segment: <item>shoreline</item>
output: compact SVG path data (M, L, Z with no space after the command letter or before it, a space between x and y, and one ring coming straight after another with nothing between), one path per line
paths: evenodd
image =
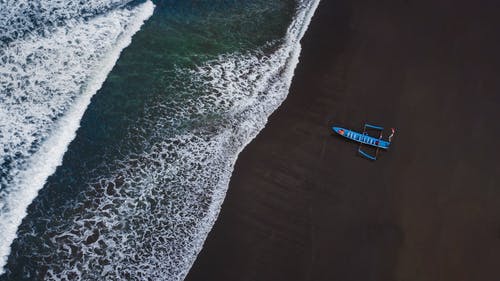
M300 41L308 27L320 1L321 0L312 0L309 7L302 7L303 10L299 11L291 26L289 26L287 33L285 37L287 43L282 46L284 52L280 51L276 52L274 55L281 53L287 53L290 55L285 60L282 71L283 80L281 81L287 89L289 89L296 68L299 62L300 52L301 50ZM203 225L207 226L202 228L206 230L204 238L207 237L214 225L220 212L222 203L224 202L225 196L227 189L223 193L219 193L212 198L212 204L210 204L210 209L209 214L215 214L215 217L207 216L207 222ZM238 153L232 158L231 169L234 173L234 167L240 153L245 149L248 144L252 142L259 133L259 131L257 131L252 134L253 138L247 139L244 145L238 148ZM273 100L274 99L268 100L269 104L273 104L275 111L286 98L288 91L283 91L279 99ZM195 255L191 265L187 269L183 276L185 278L196 259L199 253L203 248L204 240L201 240L199 251ZM232 172L225 181L227 188L228 187ZM264 124L258 125L265 129L266 124L265 119ZM267 116L271 113L272 115L272 111L266 110Z
M495 177L500 171L494 152L500 132L496 123L499 119L500 87L496 75L500 65L500 38L495 35L498 22L493 4L484 3L471 6L464 2L431 1L385 2L335 0L321 2L302 41L302 51L288 97L270 117L266 126L239 155L220 214L186 280L288 280L495 280L500 252L499 226L500 216L500 182ZM392 147L374 163L356 156L356 146L332 135L328 127L335 124L358 130L365 121L398 129Z

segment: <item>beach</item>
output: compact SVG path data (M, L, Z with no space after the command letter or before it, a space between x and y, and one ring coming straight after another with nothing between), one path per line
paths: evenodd
M462 1L373 1L322 0L302 41L302 51L288 97L271 116L265 128L239 155L220 214L186 280L254 280L258 281L329 280L455 280L497 280L500 270L500 168L496 144L500 138L499 113L500 99L498 78L500 65L497 6L492 0L473 3ZM357 145L332 134L330 128L333 124L360 131L365 122L397 129L390 149L373 162L357 156Z

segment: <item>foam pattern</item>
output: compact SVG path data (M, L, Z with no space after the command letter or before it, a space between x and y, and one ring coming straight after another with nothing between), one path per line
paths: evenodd
M43 1L19 0L4 0L0 2L0 44L11 42L22 37L35 34L39 36L43 36L57 30L59 26L64 26L68 20L77 20L88 19L124 6L132 0L99 0L85 1L65 0Z
M122 49L129 44L132 36L153 12L153 4L149 2L135 6L112 9L103 14L87 17L75 17L81 11L72 10L80 1L71 2L66 6L63 1L38 2L34 1L1 1L0 6L1 37L0 52L0 229L0 268L5 264L17 228L26 214L26 209L48 177L62 161L62 157L69 143L73 139L80 120L92 96L99 88L116 61ZM43 15L39 18L63 17L65 21L59 21L43 32L31 32L29 21L35 21L32 26L46 24L26 14L32 5L37 5ZM118 1L89 4L94 8L104 11Z
M242 54L227 54L193 69L176 69L174 74L180 77L170 90L185 89L175 94L159 98L147 106L145 117L130 128L130 136L142 137L143 153L127 155L113 166L119 167L109 174L93 180L79 203L65 206L64 216L55 216L50 222L50 233L24 233L36 239L41 235L47 236L47 244L41 246L34 259L47 268L44 278L52 280L183 280L192 265L217 217L226 192L235 161L240 151L265 126L268 117L286 98L300 51L300 42L319 1L302 1L298 6L296 15L285 37L277 42L271 42L261 50ZM264 52L269 46L274 51Z

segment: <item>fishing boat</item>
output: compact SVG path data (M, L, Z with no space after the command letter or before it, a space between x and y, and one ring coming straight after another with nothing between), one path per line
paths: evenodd
M369 124L364 124L363 132L361 133L340 127L335 126L331 127L334 132L346 138L354 141L359 143L358 151L360 155L368 159L372 160L376 160L380 149L387 150L392 142L392 139L395 133L395 129L391 127L391 133L388 138L388 140L382 140L384 128L383 127ZM374 154L371 154L362 149L362 146L370 146L376 149ZM380 132L378 137L368 135L368 130L372 130Z

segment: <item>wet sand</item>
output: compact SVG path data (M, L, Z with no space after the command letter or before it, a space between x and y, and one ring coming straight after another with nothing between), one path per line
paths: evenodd
M303 49L289 97L271 117L267 126L240 154L220 216L186 281L249 281L340 280L345 281L500 280L500 169L498 145L500 138L500 19L496 1L411 0L407 1L322 0L303 41ZM375 163L356 155L357 146L331 134L329 127L335 124L359 130L365 121L398 129L390 150L382 153Z

